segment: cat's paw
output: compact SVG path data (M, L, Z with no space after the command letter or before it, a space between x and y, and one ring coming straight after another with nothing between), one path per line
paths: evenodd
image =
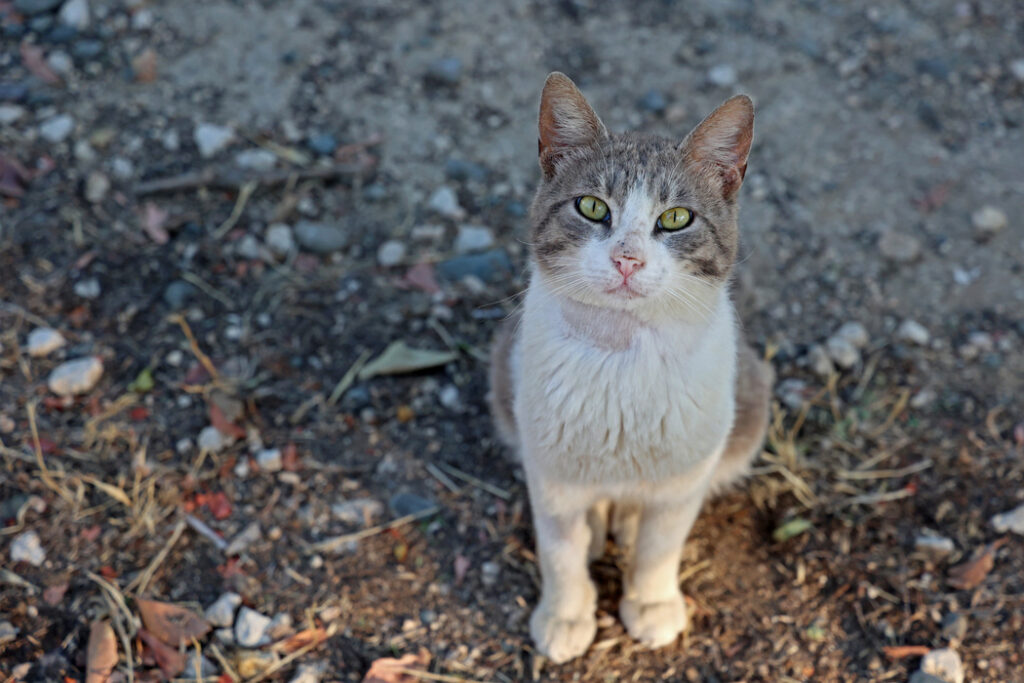
M631 637L651 648L659 648L674 642L677 637L687 626L688 618L682 593L669 600L644 603L623 597L619 609L620 617Z
M530 631L537 650L558 665L582 655L593 641L596 634L596 618L593 610L570 617L552 612L542 603L533 613L530 622Z

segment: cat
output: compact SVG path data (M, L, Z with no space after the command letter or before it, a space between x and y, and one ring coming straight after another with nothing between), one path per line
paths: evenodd
M530 212L530 280L521 312L503 322L492 347L490 406L499 436L518 453L526 473L542 581L541 597L529 623L537 650L558 664L584 654L596 634L596 589L588 574L588 561L603 553L609 526L626 558L619 614L630 636L654 649L670 644L687 625L687 612L677 577L684 542L705 498L744 477L766 434L773 370L742 341L729 291L729 278L738 251L737 200L753 136L753 102L743 94L727 100L680 142L638 133L611 134L569 77L555 71L544 84L539 114L539 158L542 175Z

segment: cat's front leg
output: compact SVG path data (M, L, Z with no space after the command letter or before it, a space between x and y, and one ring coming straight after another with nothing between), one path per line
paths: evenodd
M596 589L589 576L587 558L590 530L587 524L587 508L586 504L568 510L561 504L557 512L544 509L543 495L535 495L533 508L542 581L541 599L530 620L530 632L538 650L556 663L562 663L583 654L596 636Z
M624 594L620 604L620 616L629 634L635 639L653 648L669 645L686 628L688 620L685 604L678 580L680 560L685 541L703 501L703 495L695 494L678 503L659 502L644 506L640 515L633 556L629 560L624 581Z

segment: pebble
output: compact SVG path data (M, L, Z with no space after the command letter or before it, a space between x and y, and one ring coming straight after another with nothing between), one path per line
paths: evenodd
M639 105L641 108L654 113L662 113L667 107L667 101L663 92L657 89L651 89L645 93L639 101Z
M80 31L88 28L90 21L90 10L88 0L67 0L61 8L58 14L58 20L63 24L74 28Z
M1020 505L1015 509L1002 513L996 515L991 518L990 523L997 532L1002 533L1009 531L1019 534L1024 535L1024 505Z
M61 114L48 119L41 124L39 130L40 135L47 141L54 144L62 142L70 135L74 128L74 119L69 115L65 114Z
M791 410L796 411L800 410L805 402L809 397L809 388L807 384L804 380L797 378L789 378L779 382L776 387L775 392L785 406Z
M921 250L920 240L913 236L896 230L888 230L882 234L879 240L878 247L883 257L897 263L912 263L920 256Z
M461 78L463 65L461 59L449 56L437 59L430 63L428 67L427 73L428 79L447 85L456 85Z
M712 84L719 87L728 87L734 85L737 81L738 75L736 70L732 65L726 64L722 64L711 67L708 72L708 81Z
M19 629L15 627L8 621L0 621L0 645L4 645L13 641L17 636L19 632Z
M65 345L66 341L59 331L50 328L36 328L29 333L27 340L27 348L28 354L32 357L43 357L49 354L55 350Z
M235 612L242 603L242 598L239 594L232 592L226 592L219 597L215 602L205 609L204 614L207 621L212 625L216 627L230 627L234 622Z
M406 248L404 242L397 240L389 240L380 245L377 252L377 259L380 266L385 267L392 267L400 264L404 258L406 253Z
M441 388L438 395L440 403L445 407L451 409L457 408L460 403L460 398L458 388L450 384Z
M922 671L917 671L910 676L909 683L949 683L942 679L924 672Z
M35 531L31 530L22 533L13 540L10 546L10 551L11 561L14 563L25 561L34 566L39 566L44 562L46 555L44 550L41 545L38 534Z
M944 616L941 625L941 630L942 636L948 640L957 642L962 641L967 632L968 622L965 615L955 612L950 612Z
M86 357L68 361L56 367L50 374L48 378L49 389L54 393L61 396L70 396L78 394L84 394L92 390L98 382L103 373L103 366L101 360L96 357Z
M457 181L466 181L468 180L482 182L488 178L489 173L487 168L477 163L453 158L448 158L445 164L445 174L449 179Z
M20 13L26 15L34 15L54 11L64 0L15 0L14 5L14 9Z
M267 449L259 451L256 455L256 460L257 464L262 471L269 472L276 472L282 469L282 456L281 449Z
M930 333L923 325L911 319L907 319L900 324L896 331L896 336L898 340L922 346L926 346L930 340Z
M238 614L234 626L235 640L243 647L249 648L258 647L269 643L267 632L272 620L268 617L250 608L242 606Z
M81 298L92 300L97 299L101 293L101 287L97 278L87 278L76 282L73 288L74 293Z
M497 563L492 561L488 561L481 564L481 575L482 583L486 586L493 586L496 582L500 573L500 565Z
M339 226L303 220L297 223L294 229L294 235L299 245L308 251L321 254L325 254L340 250L348 243L348 236Z
M177 151L180 147L180 136L177 130L173 129L170 129L164 133L161 138L161 145L168 151Z
M308 138L307 145L313 152L324 156L328 156L332 155L337 147L337 140L334 135L327 133L315 133Z
M263 246L257 238L250 234L245 234L235 245L234 250L238 255L244 259L251 260L261 259L264 253Z
M966 343L959 348L959 353L962 358L969 361L976 359L979 355L993 351L994 347L994 343L992 337L988 333L977 331L969 334Z
M950 554L955 550L955 546L952 540L946 537L931 533L923 533L916 536L914 543L915 550L927 553L935 557L943 557Z
M1017 80L1024 83L1024 58L1020 59L1016 59L1010 63L1010 71Z
M1005 213L1001 210L992 206L985 206L972 213L971 218L974 229L974 236L977 242L984 242L989 240L1007 227L1008 223L1008 219Z
M25 113L25 109L19 105L11 104L0 105L0 125L8 125L12 124L23 117Z
M949 683L964 683L965 674L960 656L953 650L948 648L932 650L922 658L920 666L921 672L935 676Z
M151 9L145 8L141 8L132 13L132 28L136 30L148 30L155 24L155 16Z
M359 498L332 504L331 509L332 515L338 520L348 524L365 526L370 524L383 513L384 507L381 502L370 498Z
M92 171L87 177L85 185L84 193L86 200L93 204L101 203L106 197L111 187L111 182L106 175L98 171Z
M173 310L177 310L183 308L193 296L195 292L195 287L190 283L180 280L169 283L163 294L164 302Z
M251 651L239 652L235 657L235 667L236 671L242 678L247 679L256 677L270 669L278 660L277 656L273 652Z
M437 265L436 271L439 276L450 281L459 281L466 277L471 275L488 282L502 282L512 275L514 271L510 258L504 249L498 248L484 252L459 256L442 262Z
M16 424L13 419L6 415L0 414L0 434L9 434L13 432L16 426Z
M235 139L235 134L232 128L209 123L200 123L194 129L194 140L203 158L211 158L228 146Z
M289 613L283 612L276 615L272 620L267 631L268 636L273 640L278 640L289 636L293 631L293 620Z
M407 492L402 492L393 496L389 501L389 506L393 513L398 517L414 514L421 513L428 509L436 507L436 504L432 501L416 494Z
M869 343L869 335L867 330L863 324L855 321L851 321L843 324L833 335L833 337L845 339L853 346L858 349L864 348Z
M924 408L932 404L937 399L937 394L935 390L929 387L926 387L913 396L910 401L910 406L917 409Z
M459 226L457 236L454 245L455 252L459 254L482 251L491 248L495 242L493 233L490 228L483 226L466 224Z
M265 242L267 246L274 255L282 258L286 257L295 252L296 248L296 244L291 227L286 224L280 223L275 223L268 227L265 237Z
M258 522L253 522L248 525L232 539L224 550L225 555L230 556L240 555L244 552L254 543L258 542L262 537L262 532Z
M205 681L213 679L219 674L219 670L215 664L204 655L199 655L198 660L193 653L186 658L186 669L174 680L191 681Z
M260 148L255 149L250 149L239 152L235 157L235 165L243 169L259 171L268 171L274 168L277 162L277 157L273 152Z
M432 194L427 203L427 208L443 216L454 219L459 219L465 216L465 210L460 206L456 192L451 187L445 186L441 186Z
M846 337L834 336L827 340L826 345L827 353L840 368L847 369L851 368L857 364L861 358L858 350Z
M832 360L823 345L815 344L808 350L807 359L809 365L814 373L818 376L824 378L828 378L835 370Z
M323 662L309 663L300 665L296 670L294 675L289 681L289 683L320 683L327 670L327 665L324 661Z
M71 53L75 58L83 60L89 60L97 57L104 51L104 45L102 41L91 39L82 39L74 42L71 47Z
M120 180L125 181L133 179L135 175L135 168L133 163L128 158L120 157L114 157L111 161L111 169L114 177Z
M48 55L46 59L47 65L56 73L63 76L71 74L74 70L74 63L70 55L65 52L59 50L55 50Z
M438 224L426 224L414 226L411 231L410 236L413 240L422 241L429 241L436 242L442 239L445 234L445 226Z
M211 453L217 453L225 449L231 443L231 439L211 425L204 428L200 433L197 439L197 444L200 450Z

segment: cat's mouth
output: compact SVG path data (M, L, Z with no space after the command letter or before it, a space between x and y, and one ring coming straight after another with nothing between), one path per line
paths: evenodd
M639 298L645 295L627 280L625 280L617 286L606 289L605 292L610 295L630 299Z

